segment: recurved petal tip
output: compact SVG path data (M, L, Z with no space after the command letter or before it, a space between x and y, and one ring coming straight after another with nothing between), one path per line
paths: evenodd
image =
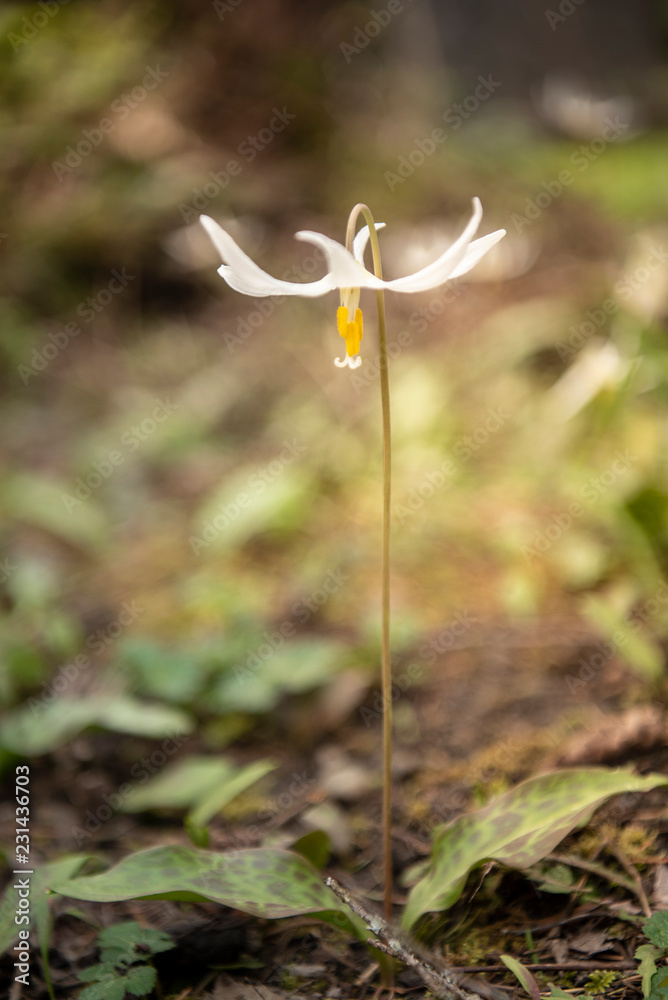
M210 217L203 214L199 216L199 221L207 231L210 234L214 231L220 228L218 224Z

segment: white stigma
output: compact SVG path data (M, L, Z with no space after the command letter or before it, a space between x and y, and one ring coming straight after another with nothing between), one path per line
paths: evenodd
M358 368L361 364L362 360L360 356L351 357L346 355L343 359L334 359L335 365L340 368L347 367L354 369Z

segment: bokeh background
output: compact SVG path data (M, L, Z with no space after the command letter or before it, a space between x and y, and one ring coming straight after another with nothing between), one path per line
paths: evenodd
M397 277L430 262L462 228L476 194L486 210L481 233L505 226L509 235L468 278L420 296L388 296L394 443L393 634L402 822L449 814L429 774L459 776L458 807L476 786L516 779L534 752L606 727L628 734L597 755L603 760L662 738L668 591L667 349L668 287L668 4L659 0L561 0L546 7L527 0L393 0L386 4L265 0L45 3L3 5L0 15L1 421L0 687L3 761L30 760L39 781L38 846L47 856L81 846L153 843L163 827L122 803L102 820L98 811L141 758L177 732L185 742L169 760L222 761L241 769L269 759L278 769L218 822L218 844L235 815L250 816L298 765L317 775L323 795L348 806L309 804L345 854L373 829L362 794L377 786L379 620L380 424L373 298L366 302L362 368L338 370L337 298L254 300L236 294L215 274L219 259L196 221L202 211L219 220L266 271L310 281L323 265L293 234L309 228L343 240L348 212L361 199L387 227L381 236L386 274Z

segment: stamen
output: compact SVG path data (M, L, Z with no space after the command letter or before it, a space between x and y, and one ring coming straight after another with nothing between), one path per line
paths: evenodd
M345 306L340 306L337 311L337 325L340 336L345 339L347 354L351 357L358 354L363 334L363 318L361 308L356 308L353 321L349 320L349 309Z

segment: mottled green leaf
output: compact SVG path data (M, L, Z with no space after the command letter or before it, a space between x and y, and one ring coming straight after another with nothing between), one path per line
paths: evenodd
M529 779L475 812L459 817L448 825L437 828L434 834L431 864L426 876L411 890L402 923L408 929L425 913L450 907L459 898L470 870L486 859L495 859L515 868L526 868L543 858L572 830L588 821L596 807L610 796L625 792L641 792L668 783L668 778L662 775L637 776L625 769L590 768L557 771Z
M540 1000L540 991L536 980L528 969L520 962L511 955L500 955L501 960L516 977L529 996L536 1000Z
M349 913L333 892L323 884L316 870L300 855L277 849L255 849L218 853L177 845L168 845L138 852L128 857L106 872L88 877L58 880L52 884L52 890L73 898L104 902L141 898L166 898L193 901L214 901L264 918L274 918L308 914L358 935L364 942L369 934L362 922Z

